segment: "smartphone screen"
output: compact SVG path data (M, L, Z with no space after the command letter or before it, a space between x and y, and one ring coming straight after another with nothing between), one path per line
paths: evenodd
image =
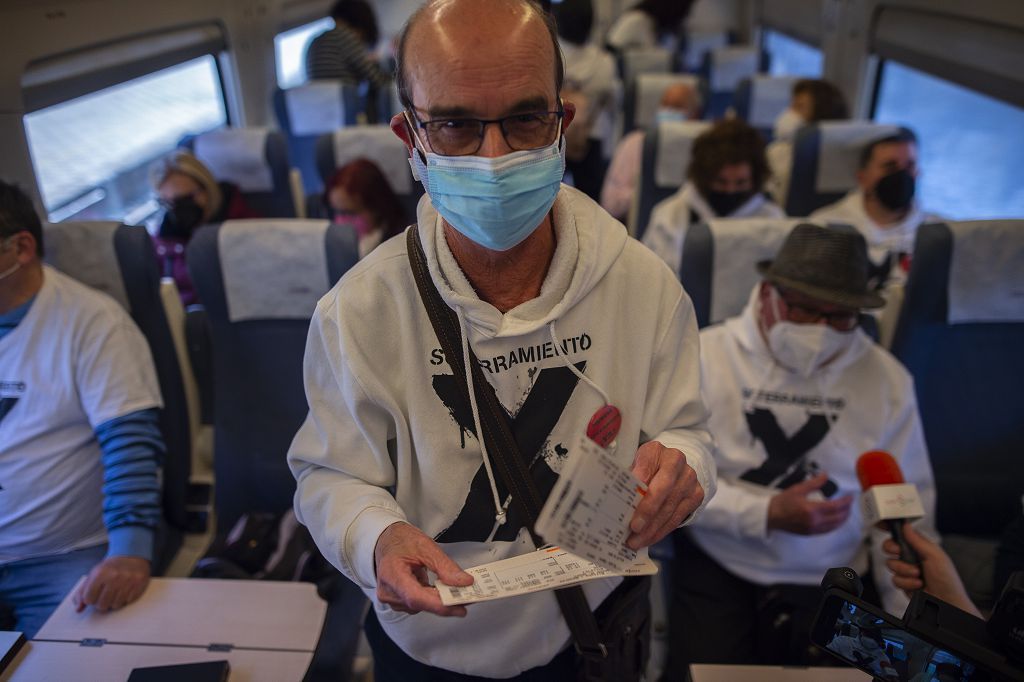
M851 665L887 682L987 682L993 679L989 673L957 655L904 630L901 623L885 613L845 599L837 595L828 595L822 607L812 633L813 642Z

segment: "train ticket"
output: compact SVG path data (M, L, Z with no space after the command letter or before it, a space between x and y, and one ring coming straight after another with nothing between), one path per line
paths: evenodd
M608 570L558 547L552 547L511 558L478 566L466 570L476 581L468 587L455 587L438 582L435 586L439 591L443 605L468 604L575 585L594 579L617 576L651 575L657 573L657 566L643 552L624 570Z
M647 487L607 451L584 436L570 454L535 524L535 530L546 542L560 546L578 556L610 570L624 570L636 560L636 552L626 547L625 542L630 533L629 524L636 506L646 493Z

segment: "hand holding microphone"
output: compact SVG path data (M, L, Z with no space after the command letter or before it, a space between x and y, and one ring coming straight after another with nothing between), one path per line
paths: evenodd
M915 486L905 483L898 465L889 453L881 451L872 451L862 454L857 462L856 471L863 490L861 501L864 518L871 526L880 523L890 531L893 540L899 547L900 561L918 566L921 562L919 556L907 541L904 532L904 522L924 517L924 510Z

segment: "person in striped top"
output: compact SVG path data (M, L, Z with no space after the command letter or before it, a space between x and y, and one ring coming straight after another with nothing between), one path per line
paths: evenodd
M139 598L149 583L155 531L160 517L159 461L165 450L156 415L163 404L148 343L118 302L43 264L42 226L29 198L18 188L0 181L0 629L16 628L31 638L83 575L73 597L79 612L91 606L99 611L115 610Z
M306 54L306 74L308 79L315 80L325 79L338 80L354 85L364 82L377 89L386 86L392 79L373 57L371 51L380 38L373 8L363 0L338 0L331 10L331 16L335 22L335 27L319 35L312 40Z

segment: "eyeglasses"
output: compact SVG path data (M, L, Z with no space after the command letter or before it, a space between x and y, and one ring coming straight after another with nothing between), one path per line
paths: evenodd
M797 303L788 298L785 290L776 288L780 297L785 304L787 311L786 317L789 321L799 324L815 324L823 320L832 328L841 332L848 332L854 330L859 322L859 311L842 311L828 312Z
M422 121L411 111L417 126L425 132L428 144L435 153L447 156L461 156L477 154L482 145L487 124L499 124L504 140L513 151L525 151L549 146L555 141L564 110L542 112L522 113L496 119L450 118Z

